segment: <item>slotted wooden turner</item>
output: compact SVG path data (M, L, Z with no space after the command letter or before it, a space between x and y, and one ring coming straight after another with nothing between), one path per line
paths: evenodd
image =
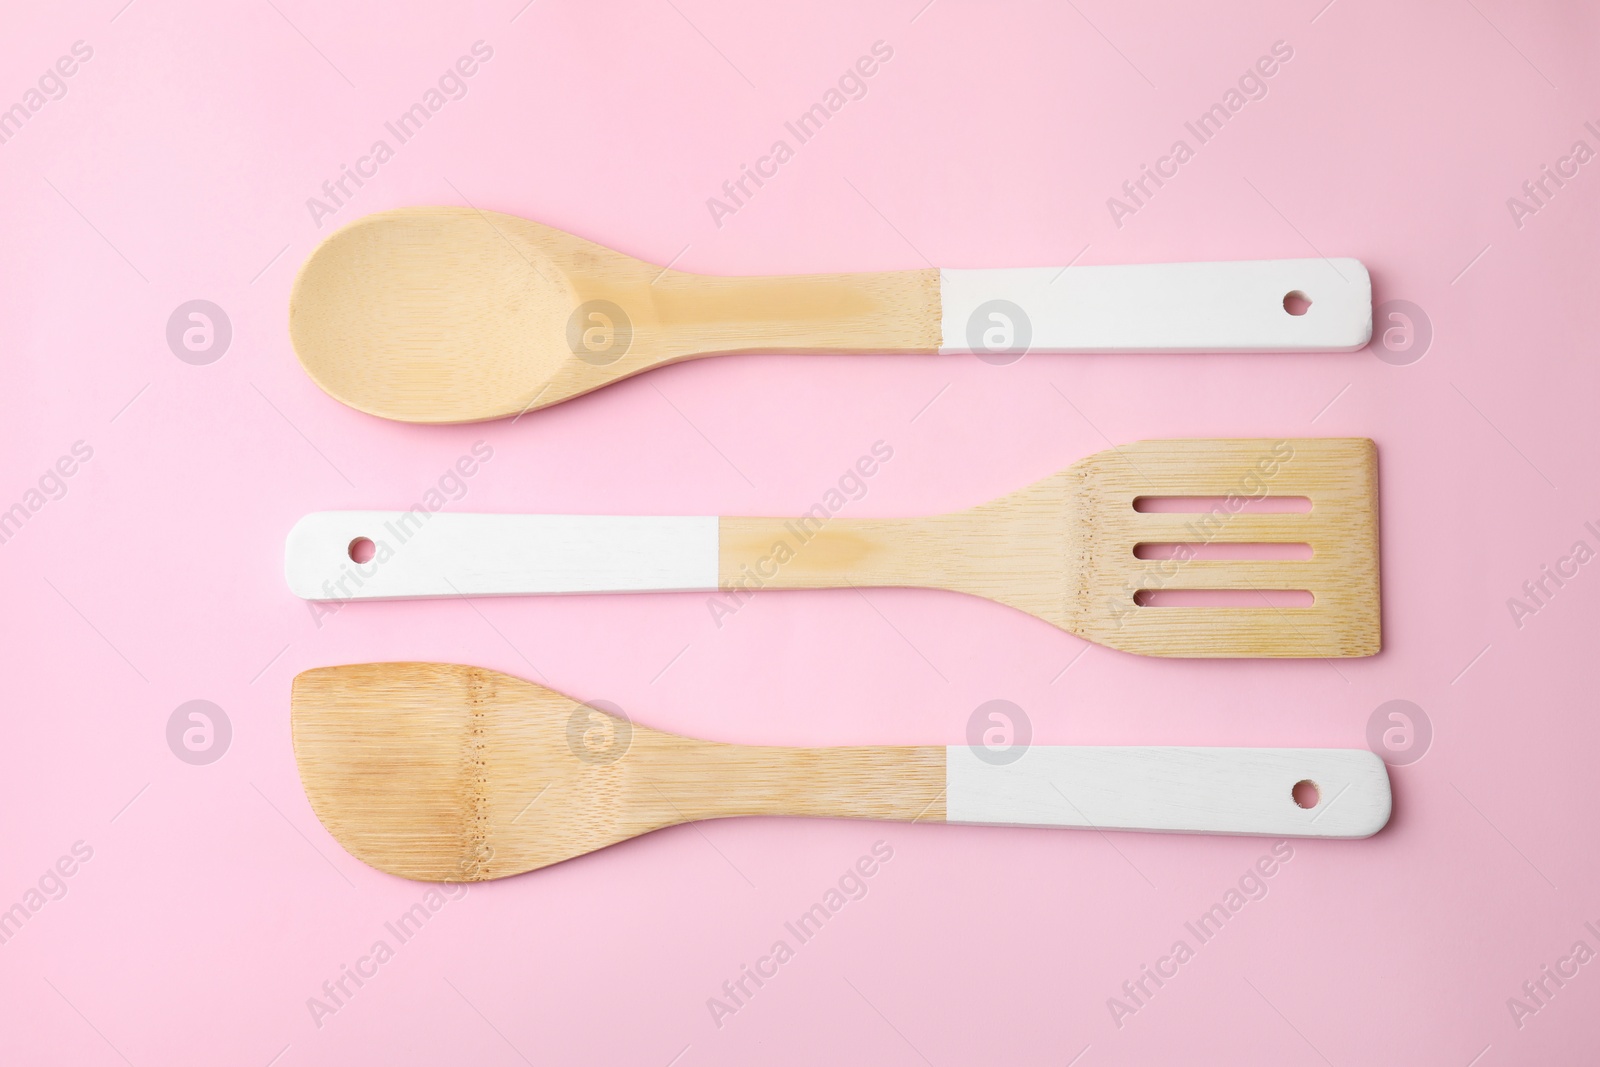
M797 519L514 515L363 511L312 513L292 528L286 543L286 576L293 592L310 600L724 589L734 602L756 589L893 586L937 587L982 596L1022 610L1087 639L1128 652L1178 657L1344 657L1372 655L1380 648L1376 460L1370 439L1158 439L1100 452L1020 491L966 511L932 517L865 519L829 516L824 508ZM1160 606L1142 601L1173 590L1248 591L1254 606ZM1222 545L1308 544L1310 559L1192 558ZM1204 515L1137 511L1140 498L1220 498ZM1268 497L1308 497L1311 510L1301 513L1256 513L1246 508ZM1310 606L1279 606L1267 595L1278 590L1310 593ZM1144 545L1181 545L1173 559L1140 559ZM361 564L352 559L353 545L370 540L376 556Z
M646 728L517 678L474 667L423 663L378 663L311 669L295 678L292 700L293 743L302 781L315 814L345 849L373 867L408 878L450 882L487 880L539 868L679 822L744 815L795 815L1055 827L1348 838L1369 836L1383 827L1392 801L1385 763L1368 750L1030 746L1008 763L966 746L807 748L738 746L704 741ZM1308 781L1316 798L1304 808L1295 799L1296 786Z
M719 278L663 268L524 218L467 208L415 207L369 215L332 234L311 254L296 278L290 302L290 331L295 350L312 380L337 399L369 414L411 422L448 423L500 418L556 403L652 368L698 357L745 352L974 352L1006 361L1028 350L1077 352L1350 351L1366 345L1371 331L1371 280L1355 259L1314 259L1122 266L1086 266Z

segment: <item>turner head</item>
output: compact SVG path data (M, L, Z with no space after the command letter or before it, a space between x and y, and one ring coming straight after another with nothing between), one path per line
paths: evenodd
M1053 621L1096 642L1133 653L1179 657L1345 657L1374 655L1380 648L1380 618L1376 456L1372 441L1362 438L1204 439L1147 441L1102 452L1077 463L1066 473L1069 587L1065 618ZM1222 545L1310 545L1309 558L1207 558L1240 555ZM1182 512L1140 510L1151 498L1217 498ZM1226 606L1165 606L1161 602L1195 597L1194 591L1214 591ZM1267 497L1309 499L1309 510L1262 512ZM1284 590L1310 594L1310 604L1289 607L1277 602ZM1139 558L1156 545L1177 546L1167 558Z
M607 304L627 303L639 318L650 300L626 294L646 293L660 269L575 236L518 217L463 208L425 207L367 215L328 237L301 267L290 299L290 332L297 355L314 382L337 399L369 414L412 422L449 423L499 418L567 399L654 365L649 323L635 323L633 331L607 317Z
M407 878L443 882L480 881L542 867L677 821L648 796L637 800L632 776L654 747L684 740L638 726L524 680L474 667L424 663L376 663L312 669L295 678L292 695L293 744L304 788L317 817L346 850L375 868Z

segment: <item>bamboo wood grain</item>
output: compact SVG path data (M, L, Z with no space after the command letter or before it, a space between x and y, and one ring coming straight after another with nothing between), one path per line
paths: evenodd
M1374 655L1381 647L1376 452L1370 439L1149 440L1096 454L1024 489L968 511L922 518L722 518L719 525L719 585L728 590L879 586L937 587L994 599L1091 640L1129 652L1180 657L1338 657ZM1142 607L1134 602L1139 590L1308 590L1312 606ZM1134 555L1139 544L1307 543L1313 556L1304 560L1141 560ZM1219 497L1223 503L1207 516L1136 511L1138 497ZM1229 509L1261 496L1305 496L1312 502L1308 513L1265 514Z
M374 867L411 878L436 881L476 881L531 870L679 822L742 815L795 815L943 821L944 747L789 748L727 745L679 736L635 724L620 735L609 717L540 686L485 669L445 664L381 663L315 669L296 677L292 699L293 744L306 794L319 818L348 851Z
M331 236L302 267L291 295L290 332L302 365L321 388L350 406L383 417L426 423L468 422L503 417L562 401L652 368L696 357L740 352L937 351L941 342L939 272L935 269L869 274L827 274L780 277L713 277L666 270L527 219L464 208L408 208L365 216Z

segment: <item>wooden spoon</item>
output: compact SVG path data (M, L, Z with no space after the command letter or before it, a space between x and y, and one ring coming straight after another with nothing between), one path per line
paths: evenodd
M702 356L765 350L796 352L977 352L1002 362L1032 350L1083 352L1341 351L1364 347L1371 331L1371 283L1361 262L1351 259L899 272L738 278L697 275L658 267L564 232L518 217L466 208L420 207L371 214L330 235L302 266L290 300L290 331L296 352L310 376L332 396L362 411L407 422L446 423L493 419L556 403L655 367Z
M1342 838L1370 836L1386 824L1392 803L1385 763L1367 750L1320 749L1027 747L997 750L979 746L804 748L740 746L704 741L650 729L520 679L476 667L423 663L376 663L311 669L295 678L292 699L293 743L304 787L316 815L345 849L373 867L407 878L448 882L488 880L539 868L678 822L743 815L796 815L1031 826Z
M1100 452L1020 491L967 511L924 518L858 519L833 515L824 503L796 519L685 517L490 515L441 512L322 512L305 516L288 535L285 568L291 590L310 600L668 590L724 591L708 605L714 619L738 608L755 590L857 586L940 587L997 600L1100 644L1134 653L1188 657L1337 657L1373 655L1380 647L1376 458L1370 439L1157 440ZM1164 603L1178 591L1219 591L1241 603L1208 606ZM1209 558L1225 547L1267 555L1279 549L1264 546L1300 545L1311 558ZM1258 513L1248 508L1305 497L1304 512ZM1197 513L1145 512L1161 497ZM359 564L351 551L365 540L375 556ZM1298 593L1304 607L1278 604L1278 593ZM1164 545L1174 558L1143 558Z

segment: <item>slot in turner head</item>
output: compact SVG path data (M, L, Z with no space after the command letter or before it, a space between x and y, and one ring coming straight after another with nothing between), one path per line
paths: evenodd
M1077 521L1067 537L1079 572L1057 624L1094 641L1129 652L1176 657L1344 657L1374 655L1380 647L1376 450L1365 438L1308 438L1304 439L1199 439L1147 441L1098 453L1068 469L1067 492L1077 503L1066 512ZM1306 543L1312 558L1257 561L1135 557L1136 545L1155 542L1189 545L1232 543ZM1260 606L1141 606L1134 601L1141 590L1241 590L1259 597ZM1141 497L1210 497L1222 500L1202 515L1136 511L1135 500ZM1311 510L1301 513L1257 513L1248 504L1266 497L1309 497ZM1276 607L1259 594L1269 590L1308 590L1314 601L1305 607Z

